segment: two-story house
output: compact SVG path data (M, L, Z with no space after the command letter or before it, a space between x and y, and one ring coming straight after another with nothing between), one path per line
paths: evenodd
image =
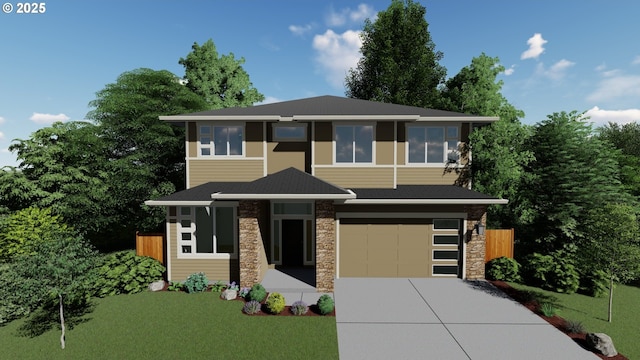
M315 268L316 289L321 292L332 291L335 277L439 277L484 278L486 206L490 204L503 204L507 202L455 185L456 173L444 171L448 162L461 165L468 160L460 158L459 147L474 126L489 123L498 119L444 111L331 96L310 98L241 108L228 108L174 116L161 116L160 120L183 124L186 129L186 190L145 203L167 207L166 250L168 280L183 281L191 273L203 271L209 279L238 280L242 286L250 286L261 281L267 269L273 265Z

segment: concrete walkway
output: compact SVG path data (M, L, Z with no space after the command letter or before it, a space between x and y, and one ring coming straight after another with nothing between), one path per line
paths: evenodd
M284 296L286 305L290 305L294 302L300 300L304 301L308 305L315 304L319 298L324 293L318 293L314 285L310 285L315 283L315 273L313 269L295 268L281 270L273 269L268 269L261 283L268 292L279 292Z
M560 359L569 360L600 359L592 353L582 348L569 337L485 281L468 282L458 279L399 279L344 278L336 280L334 291L340 360L361 359L471 359L475 360L520 359Z

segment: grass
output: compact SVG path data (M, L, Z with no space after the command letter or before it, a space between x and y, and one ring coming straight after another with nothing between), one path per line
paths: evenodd
M338 350L335 317L302 317L248 316L241 313L243 303L239 301L222 301L213 293L190 294L173 292L146 292L133 295L120 295L97 300L95 310L86 316L88 320L67 331L66 349L62 350L59 343L60 331L55 329L33 338L18 336L16 331L25 320L18 320L0 328L0 347L3 359L133 359L267 359L271 358L302 359L338 359Z
M557 315L567 320L576 320L582 322L587 332L603 332L611 337L617 350L630 359L640 359L640 343L636 340L640 327L640 288L626 285L618 285L614 288L613 303L612 323L607 322L608 306L608 297L595 298L579 294L560 294L514 283L509 284L516 289L532 292L545 298L544 302L551 299L557 310Z

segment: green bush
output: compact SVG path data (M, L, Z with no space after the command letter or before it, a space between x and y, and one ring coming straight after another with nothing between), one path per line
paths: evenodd
M586 295L594 297L603 297L608 293L609 283L606 273L600 270L592 270L580 276L580 283L579 292Z
M206 276L203 272L198 272L200 273L195 273L188 276L188 277L184 283L185 288L188 293L203 292L207 290L208 286L208 280Z
M520 269L520 264L514 259L502 256L498 258L493 259L486 264L486 277L491 280L498 280L512 282L521 282L521 277L519 273Z
M167 290L170 291L180 291L184 290L184 286L182 283L178 282L171 281L168 286Z
M319 299L316 304L319 310L322 315L326 315L334 310L334 302L333 298L329 295L325 294L323 294Z
M150 257L142 256L136 256L134 251L129 250L112 253L104 256L102 264L98 269L98 275L95 287L95 295L101 297L122 294L138 293L144 291L151 282L162 280L165 267L158 261Z
M582 334L586 332L586 329L582 322L581 322L577 320L568 320L566 321L565 322L564 327L567 332L572 333Z
M265 299L266 295L266 289L260 284L257 284L253 285L250 291L248 296L249 300L254 300L260 302L261 302Z
M545 302L539 306L539 310L543 315L548 317L552 317L556 314L556 310L553 304L551 303Z
M526 259L523 269L525 284L557 292L570 294L576 292L579 286L579 275L573 262L572 257L564 251L560 250L547 255L536 253L529 255Z
M269 296L266 301L266 306L269 311L273 314L278 314L284 310L285 306L285 299L283 295L279 293L275 292L274 292L269 295Z

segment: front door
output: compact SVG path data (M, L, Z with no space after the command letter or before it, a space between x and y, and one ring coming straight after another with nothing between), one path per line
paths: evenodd
M282 265L287 266L303 266L303 262L304 254L303 250L304 236L304 220L300 219L282 219L282 253L283 257L282 261Z

